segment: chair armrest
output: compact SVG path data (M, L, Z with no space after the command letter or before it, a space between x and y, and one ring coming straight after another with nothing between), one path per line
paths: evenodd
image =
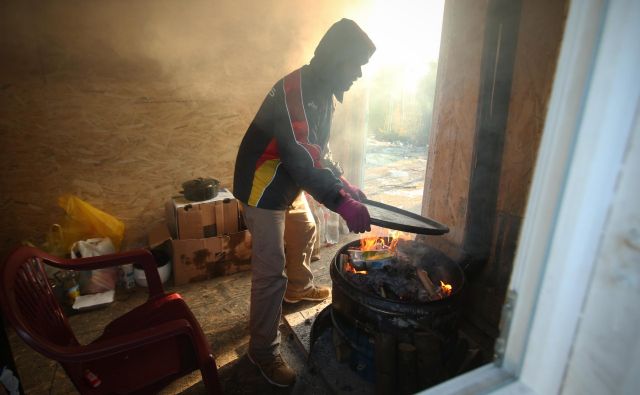
M164 295L164 291L157 268L157 264L151 252L143 248L128 251L92 257L72 259L62 258L48 254L36 248L28 247L20 247L33 256L39 257L48 264L61 269L70 270L92 270L117 266L133 263L139 264L144 270L148 285L149 299L152 299Z
M179 319L170 321L154 326L126 334L84 345L71 346L65 347L55 347L52 351L56 360L75 363L99 359L115 355L166 339L182 334L188 336L193 342L194 334L193 328L187 319Z

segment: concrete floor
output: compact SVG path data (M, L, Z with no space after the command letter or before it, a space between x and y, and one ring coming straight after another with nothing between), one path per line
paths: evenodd
M192 310L210 341L218 367L225 394L327 394L331 392L322 378L309 367L307 361L309 330L314 317L328 303L316 304L301 303L294 305L284 305L282 326L282 352L285 358L298 374L296 385L287 389L279 389L268 384L253 365L245 357L249 339L248 322L250 283L250 272L246 272L181 286L173 286L170 280L165 286L166 291L180 293ZM422 186L418 181L423 179L425 154L418 149L379 144L368 148L368 165L365 184L369 198L416 212L420 212ZM25 394L76 394L77 392L57 363L42 356L29 348L19 338L10 327L7 331ZM68 319L80 343L86 343L99 336L106 323L145 301L147 296L145 288L136 288L133 292L117 291L115 301L106 308L74 315ZM348 233L335 245L323 247L321 251L321 259L311 264L317 284L330 286L329 264L339 247L359 237ZM199 373L195 373L177 381L164 390L162 394L202 394L204 390ZM380 180L387 180L392 176L395 181L393 188L380 184Z
M295 385L286 389L280 389L267 383L245 356L249 338L248 322L250 283L250 272L244 272L228 276L180 286L164 284L167 291L180 293L190 307L209 339L216 359L225 393L236 394L326 394L331 392L319 375L309 368L306 361L309 338L304 336L305 327L309 328L316 312L321 308L308 303L285 305L284 316L288 318L289 324L285 318L281 327L283 335L282 354L299 376ZM8 329L8 335L25 394L76 394L77 392L57 363L42 356L25 345L12 329ZM117 290L115 301L107 307L74 315L68 319L79 341L84 344L97 337L108 322L143 302L147 296L145 288L137 288L132 292ZM329 263L338 248L353 239L355 235L346 235L338 244L322 248L320 260L312 263L316 284L330 286ZM174 382L162 394L205 394L199 371Z

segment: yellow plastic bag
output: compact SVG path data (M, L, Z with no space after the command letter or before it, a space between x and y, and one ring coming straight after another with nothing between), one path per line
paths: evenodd
M58 204L67 212L67 217L62 225L62 229L61 234L67 251L77 241L95 237L107 237L111 239L116 251L119 251L124 233L124 223L112 216L94 207L88 203L73 195L63 195L58 198Z
M53 224L50 228L46 235L46 241L40 246L43 250L53 255L61 257L65 257L69 254L69 249L65 242L62 231L61 225L57 224Z

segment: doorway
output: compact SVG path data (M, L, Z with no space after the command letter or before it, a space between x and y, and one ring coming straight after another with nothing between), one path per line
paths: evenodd
M402 1L393 3L381 2L374 4L366 21L366 29L379 49L367 66L366 81L367 87L366 114L363 167L361 184L369 199L381 202L421 214L429 135L431 127L440 41L444 9L444 0L425 2Z

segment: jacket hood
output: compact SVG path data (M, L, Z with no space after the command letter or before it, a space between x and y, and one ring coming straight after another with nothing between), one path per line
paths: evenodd
M337 65L347 60L355 60L362 64L366 64L371 56L375 52L376 47L366 33L353 21L349 19L344 18L333 24L323 36L315 50L314 55L310 62L310 67L319 79L333 86L334 77L333 76ZM333 93L341 103L344 92L336 92L335 89Z

